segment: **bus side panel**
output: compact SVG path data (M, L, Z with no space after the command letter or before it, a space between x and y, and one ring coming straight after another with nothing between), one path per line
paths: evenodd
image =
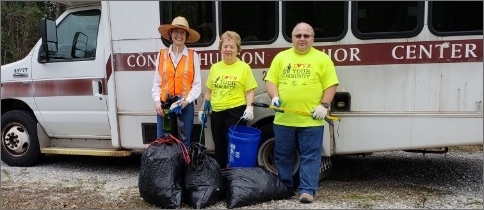
M371 117L345 116L340 123L335 123L335 130L345 131L343 132L335 132L335 141L334 154L346 154L402 150L431 148L435 148L445 146L474 145L483 143L483 135L482 128L483 124L482 117L476 116L472 117L468 116L440 116L430 115L412 116L377 116Z
M425 64L387 65L383 65L361 66L357 68L340 66L336 67L341 86L340 87L351 94L351 112L361 111L364 112L453 112L457 111L464 112L482 112L481 102L483 98L482 80L483 74L482 67L482 63L478 62L472 63L459 63Z
M105 3L109 10L111 33L112 53L113 66L112 74L113 80L110 81L110 86L116 91L112 97L115 101L115 104L111 104L110 108L115 109L117 131L119 144L124 148L137 149L146 148L147 144L143 144L143 131L141 125L144 123L156 123L153 99L151 97L151 90L154 72L154 61L158 50L163 47L161 42L159 33L157 29L160 24L160 19L159 2L155 1L152 2L148 1L134 2L110 1ZM120 58L116 56L123 53L139 53L139 55ZM127 71L126 67L132 67L136 65L135 69Z
M108 1L107 4L109 7L112 38L114 40L133 40L156 39L160 39L160 35L157 29L160 24L160 20L159 1ZM152 52L133 48L126 48L116 48L112 49L117 53L124 52ZM162 46L153 46L155 48Z

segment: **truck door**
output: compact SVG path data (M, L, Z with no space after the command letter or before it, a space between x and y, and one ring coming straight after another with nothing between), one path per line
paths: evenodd
M101 10L97 6L87 10L78 10L62 16L57 21L57 46L55 52L49 52L47 56L40 43L34 51L32 66L32 76L34 87L34 99L47 128L45 130L58 138L110 138L110 129L108 120L107 105L106 77L103 44L100 40L104 32L100 27Z

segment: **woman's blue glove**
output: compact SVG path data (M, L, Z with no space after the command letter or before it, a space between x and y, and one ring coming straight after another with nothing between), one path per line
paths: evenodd
M182 112L182 104L181 104L184 99L182 98L172 104L170 107L169 111L170 113L174 113L178 115L180 115Z
M204 106L203 110L199 111L198 117L199 121L202 125L203 126L206 128L207 126L206 127L207 116L211 107L211 104L209 100L205 100Z
M199 111L198 115L198 119L199 121L202 125L203 126L206 128L207 127L206 124L207 119L206 116L205 111Z
M209 109L210 111L211 106L211 102L209 100L205 100L204 107L204 111L208 113Z

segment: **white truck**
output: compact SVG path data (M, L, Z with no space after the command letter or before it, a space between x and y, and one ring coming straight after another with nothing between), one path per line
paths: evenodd
M272 59L277 52L291 47L290 31L299 19L292 17L298 15L316 18L331 11L331 18L320 18L322 22L312 22L316 32L314 47L324 51L334 60L340 81L339 89L331 106L331 113L341 119L325 126L323 160L323 171L330 167L329 156L350 154L368 154L373 152L401 150L427 152L445 152L448 146L483 144L483 114L482 109L483 89L482 23L479 30L463 34L439 36L429 19L425 18L431 9L438 10L437 3L419 2L395 6L396 10L404 9L407 19L415 22L415 28L400 27L401 32L372 33L371 21L363 23L378 3L340 2L244 2L98 1L65 2L69 7L56 21L43 19L41 26L42 37L24 59L1 67L1 160L12 166L30 166L36 164L44 154L115 156L129 156L134 149L145 149L156 137L156 115L150 91L155 70L154 64L158 50L169 45L156 31L160 24L168 23L179 14L188 18L190 25L198 29L202 36L200 42L188 46L200 54L202 65L202 84L204 84L211 64L221 60L218 48L219 35L230 28L243 36L240 58L251 65L258 84L255 102L270 103L263 79ZM274 114L272 109L255 107L254 119L247 124L261 129L262 135L258 155L258 164L277 172L272 159L273 139L272 122ZM210 126L204 130L203 141L209 152L213 149ZM201 129L196 118L192 140L198 141ZM324 35L315 27L320 25L326 29ZM196 111L200 108L202 96L197 100ZM340 23L337 28L328 24ZM373 27L387 24L378 22ZM378 18L382 22L391 18Z

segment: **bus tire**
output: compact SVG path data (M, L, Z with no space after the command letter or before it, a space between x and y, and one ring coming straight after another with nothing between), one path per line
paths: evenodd
M30 166L37 164L43 156L40 151L40 147L37 135L36 118L30 113L23 110L12 110L3 114L1 119L2 129L1 136L2 134L1 145L1 160L5 163L11 166L19 166L23 167Z
M260 128L261 132L261 140L258 151L257 156L257 161L258 165L263 167L269 171L277 175L278 173L277 168L274 161L274 140L273 127L271 123ZM299 185L299 171L300 157L297 151L295 155L296 159L296 163L294 167L293 174L293 189L296 190Z

